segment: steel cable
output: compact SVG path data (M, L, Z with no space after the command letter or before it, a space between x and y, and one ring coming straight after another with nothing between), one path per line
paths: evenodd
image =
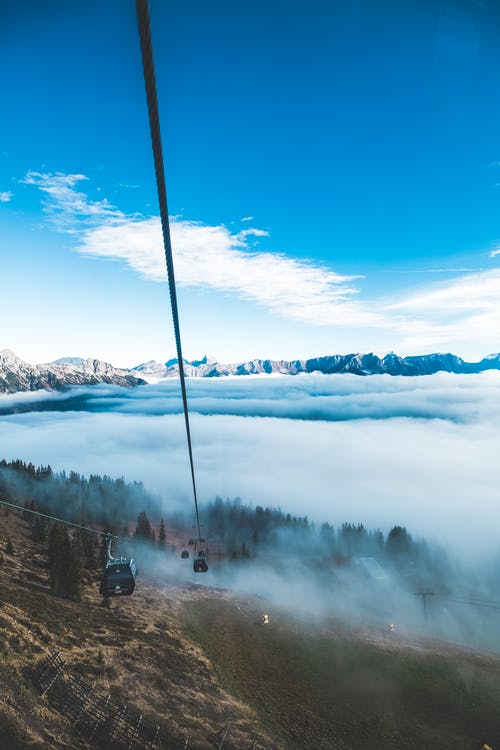
M136 6L140 39L142 56L142 61L155 169L165 255L177 355L188 448L195 509L198 538L201 539L201 533L194 466L184 367L182 350L174 269L169 220L163 157L153 56L149 13L148 0L136 0Z
M21 511L24 513L28 513L50 520L57 522L91 533L107 537L112 536L113 539L117 540L118 536L112 535L108 532L95 529L50 515L3 500L0 499L0 504L9 508Z

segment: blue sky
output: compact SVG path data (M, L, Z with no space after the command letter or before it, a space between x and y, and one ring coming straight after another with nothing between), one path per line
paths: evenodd
M308 2L150 1L158 85L185 354L193 358L208 353L228 362L260 356L289 358L358 350L407 354L450 350L472 359L500 349L500 178L500 99L496 94L500 64L500 9L494 0ZM158 212L133 1L39 2L0 3L0 53L3 73L0 130L0 221L2 260L0 348L9 347L30 361L45 361L66 355L96 356L123 365L171 357L174 351L157 218Z

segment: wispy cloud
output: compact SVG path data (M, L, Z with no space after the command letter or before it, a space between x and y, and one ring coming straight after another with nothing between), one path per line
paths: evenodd
M326 267L305 259L290 258L281 253L257 251L248 245L251 238L268 237L268 231L250 227L234 234L224 225L208 225L172 216L171 221L172 241L175 255L177 280L181 285L210 288L254 301L283 316L320 325L348 324L353 325L380 325L384 322L380 314L372 311L355 299L359 291L353 283L359 277L342 275ZM30 171L23 182L36 186L45 194L44 209L58 229L77 234L76 250L84 254L123 262L147 280L165 282L165 266L160 223L159 218L125 214L105 200L92 201L77 185L88 178L83 174L44 174Z
M374 335L373 349L382 349L375 336L390 337L391 347L408 354L440 347L451 348L455 342L481 344L491 351L500 347L500 270L475 270L465 268L427 269L431 273L451 272L457 274L444 282L424 285L417 289L398 293L394 299L362 299L357 276L339 274L325 264L254 248L256 241L269 235L266 231L251 226L236 233L224 225L209 225L176 216L170 219L178 283L184 286L208 288L258 303L279 316L315 325L370 329ZM29 172L23 182L38 187L44 195L44 210L58 229L75 235L75 250L86 255L122 262L146 280L165 282L165 264L159 218L125 213L105 200L92 200L79 186L88 179L84 174L70 174ZM500 253L500 248L490 252L492 258Z
M2 191L4 192L0 192L0 203L9 203L13 196L13 193L10 191Z
M52 221L57 228L67 232L78 233L90 225L99 225L104 222L113 224L125 220L125 215L109 203L106 199L98 201L89 200L87 194L76 189L77 184L88 179L84 174L42 173L30 171L21 182L25 184L36 186L46 197L42 203L46 213L50 215Z
M490 251L489 255L490 257L494 257L498 255L500 255L500 247L498 247Z
M500 269L463 275L440 284L429 285L386 307L388 313L393 312L404 315L405 323L403 346L411 344L413 348L436 346L456 341L472 341L489 347L498 348L500 341L500 307L498 301L500 297Z

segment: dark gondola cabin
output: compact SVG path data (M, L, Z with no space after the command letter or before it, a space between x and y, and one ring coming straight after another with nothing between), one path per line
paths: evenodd
M189 552L187 550L183 550L181 553L181 557L182 559L186 559L189 558Z
M105 598L116 596L132 595L133 594L138 573L138 569L134 560L130 558L121 557L110 560L107 564L104 570L100 586L100 593Z
M194 559L193 568L194 572L199 573L204 573L208 571L208 566L206 558L206 554L204 550L200 550L196 555Z

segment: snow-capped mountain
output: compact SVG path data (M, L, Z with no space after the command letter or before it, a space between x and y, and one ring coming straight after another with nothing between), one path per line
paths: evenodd
M380 374L411 376L429 375L438 372L449 372L459 374L479 373L488 370L500 370L500 354L491 354L476 363L470 363L450 353L401 357L392 352L381 358L372 353L358 354L332 355L308 359L285 360L255 359L242 363L224 364L209 356L193 361L184 360L184 369L187 376L195 378L213 378L231 376L278 374L295 375L311 373L334 374L350 373L361 376ZM61 390L72 385L91 385L99 383L110 383L125 387L132 387L147 383L153 383L169 378L178 377L178 359L172 359L164 363L151 360L129 369L121 369L96 359L85 359L77 357L65 357L51 363L35 365L26 363L9 350L2 350L0 354L0 393L9 393L42 389Z
M30 391L42 389L51 390L61 390L71 385L91 385L99 383L111 383L125 387L134 387L146 382L126 370L115 368L110 364L94 359L66 358L54 363L32 365L22 360L9 349L0 351L0 393L12 393L20 391Z
M442 371L460 374L481 372L485 370L500 370L500 354L492 354L476 363L468 363L461 358L449 353L412 356L402 358L394 353L390 353L381 358L372 353L366 354L357 353L345 355L331 355L310 359L282 360L258 359L236 364L224 364L208 357L190 362L184 360L185 374L190 377L216 377L258 374L282 374L293 375L317 372L325 374L348 373L364 376L378 374L414 376L431 374ZM164 364L152 361L131 368L130 373L136 373L149 382L156 382L162 379L178 376L178 360L173 359Z

